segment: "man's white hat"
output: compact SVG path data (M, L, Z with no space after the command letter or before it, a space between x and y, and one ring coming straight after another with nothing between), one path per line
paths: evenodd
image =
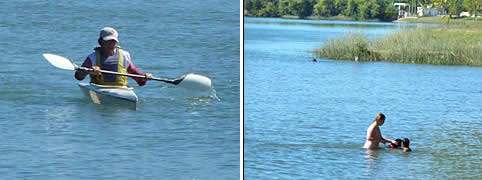
M101 38L105 41L111 40L115 40L115 41L119 42L118 37L118 32L114 29L110 27L106 27L102 29L100 33L100 38Z

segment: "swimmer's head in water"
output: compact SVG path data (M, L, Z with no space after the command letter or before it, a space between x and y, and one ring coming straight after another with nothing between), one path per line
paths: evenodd
M410 142L408 138L404 138L403 142L402 143L402 147L407 147L408 149Z

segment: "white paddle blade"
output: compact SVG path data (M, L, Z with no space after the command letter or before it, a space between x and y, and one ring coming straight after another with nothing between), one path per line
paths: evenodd
M54 54L44 53L43 55L45 59L46 59L54 66L61 69L71 70L75 70L75 66L74 65L70 60L65 58L61 56L56 55Z
M212 87L212 80L207 77L195 74L189 73L191 74L187 74L184 78L184 79L177 85L181 87L199 91L211 91Z

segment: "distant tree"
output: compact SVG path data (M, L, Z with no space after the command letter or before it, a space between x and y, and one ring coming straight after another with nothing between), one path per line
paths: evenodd
M448 14L442 17L447 19L447 24L451 23L450 22L450 17L451 19L452 15L458 14L457 13L459 10L459 5L462 0L433 0L436 8L440 8L444 9L449 12L448 13Z
M244 9L249 10L247 11L251 10L251 4L252 4L250 0L246 0L246 2L245 0L243 5Z
M357 6L358 6L356 1L354 0L348 0L347 4L347 8L344 11L347 16L351 16L353 17L357 15Z
M266 8L265 8L260 12L264 14L261 16L270 17L279 17L279 12L277 7L276 9L276 6L271 2L267 2Z
M457 3L455 10L455 15L458 15L463 12L465 8L464 9L463 2L466 0L459 0L455 3Z
M380 12L380 6L377 2L376 0L371 0L368 2L370 10L369 12L370 14L369 18L373 18L377 17Z
M368 19L370 16L370 3L368 2L360 2L362 3L358 4L358 8L359 16L363 19Z
M338 14L335 7L334 0L319 0L317 4L314 7L315 14L319 15L320 16L334 16L338 15Z
M466 10L472 15L477 14L477 11L482 8L482 0L463 0L463 8L464 6Z
M253 2L252 6L254 10L261 10L263 8L263 4L262 1L264 0L253 0Z
M247 3L247 9L251 14L256 15L257 15L260 10L263 9L263 5L262 1L264 0L251 0L251 2Z
M313 11L313 3L309 0L297 0L292 4L290 4L290 9L293 11L294 15L295 15L302 19L306 17L311 15Z
M380 18L384 20L391 20L396 19L396 18L398 15L398 10L390 1L384 0L381 5L380 9L381 11L378 16L378 18Z
M279 14L280 16L285 15L289 15L291 14L290 9L290 4L292 4L293 0L282 0L279 4Z
M344 10L347 9L347 4L346 0L335 0L334 2L336 11L336 15L343 14L341 15L345 15L345 14Z
M320 16L324 16L321 14L323 14L322 10L321 5L322 4L318 3L316 4L315 4L313 8L314 14Z

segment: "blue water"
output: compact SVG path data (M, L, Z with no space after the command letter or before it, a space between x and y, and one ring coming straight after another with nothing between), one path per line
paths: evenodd
M311 62L314 56L308 52L318 48L328 40L350 32L362 32L373 37L385 35L408 26L390 23L342 22L291 20L256 18L244 18L244 167L245 179L325 179L329 178L344 179L389 179L393 178L408 179L455 179L464 178L477 179L482 172L480 143L482 128L482 69L478 67L456 66L441 66L371 62L335 61L321 58L318 63ZM392 139L409 137L413 152L408 153L382 148L368 151L362 148L365 141L367 129L379 111L388 116L381 130L383 136Z
M239 111L240 106L239 39L239 2L210 0L204 1L151 1L147 0L125 1L44 1L22 0L22 1L0 1L0 47L2 67L0 71L0 107L2 116L0 122L2 135L0 139L0 173L4 179L236 179L240 177ZM172 78L191 72L212 78L217 97L186 97L176 94L178 89L162 82L150 81L143 87L138 87L132 79L128 83L134 87L139 99L137 111L116 106L110 107L94 104L82 95L72 72L55 68L42 58L42 53L54 53L71 59L80 65L96 44L99 32L105 26L115 27L119 33L120 45L131 54L134 64L144 72L149 72L158 77Z

